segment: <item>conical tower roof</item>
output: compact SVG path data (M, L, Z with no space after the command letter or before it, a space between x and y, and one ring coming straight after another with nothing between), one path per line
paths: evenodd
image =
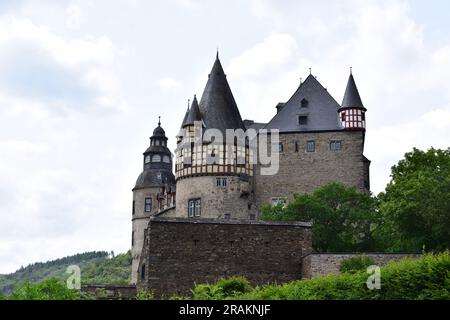
M221 130L224 134L227 129L236 129L240 128L245 130L245 128L237 106L227 80L218 56L217 55L202 96L199 107L204 122L207 128L215 128Z
M194 122L197 121L202 121L202 119L198 103L196 96L194 94L194 98L188 114L186 120L183 124L183 127L190 125L194 125Z
M363 104L361 99L352 73L350 73L350 74L347 85L342 104L342 108L358 108L366 110Z

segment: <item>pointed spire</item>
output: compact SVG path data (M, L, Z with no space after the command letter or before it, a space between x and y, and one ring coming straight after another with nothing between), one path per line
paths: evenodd
M240 128L245 130L245 128L237 106L227 80L221 63L217 54L205 88L199 105L201 114L205 123L208 128L215 128L221 130L224 134L227 129L236 129Z
M190 108L190 99L188 99L188 105L187 110L183 119L181 127L182 129L185 125L189 114Z
M196 95L194 95L194 98L189 111L186 121L183 125L183 127L190 125L194 125L194 122L197 121L202 121L202 119Z
M352 70L350 70L350 74L347 85L342 104L342 108L358 108L366 110L363 104L358 91L352 72Z

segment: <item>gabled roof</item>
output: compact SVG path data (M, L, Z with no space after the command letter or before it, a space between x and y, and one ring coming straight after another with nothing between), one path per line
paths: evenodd
M200 102L199 106L202 118L207 128L215 128L221 130L224 134L226 129L235 129L240 128L245 130L245 128L237 106L227 80L218 56L217 56L211 71Z
M193 122L197 121L201 121L202 119L199 108L198 102L196 97L194 94L194 98L187 117L185 123L184 121L183 127L190 125L194 125L195 123Z
M360 108L366 110L363 104L358 91L354 78L352 74L350 74L347 85L342 104L342 108Z
M282 132L315 131L340 130L342 129L340 125L337 112L340 106L332 96L328 92L317 80L314 76L309 75L305 81L301 84L291 98L287 101L283 107L272 119L265 127L265 129L278 129ZM300 126L298 116L307 116L307 124L301 125ZM302 100L306 99L307 103L303 103L306 107L302 108Z

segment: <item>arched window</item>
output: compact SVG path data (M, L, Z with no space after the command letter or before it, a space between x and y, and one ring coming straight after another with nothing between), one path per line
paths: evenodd
M163 157L163 162L166 163L170 163L170 157L166 155L164 156Z
M150 156L151 155L147 155L145 158L145 164L149 163L151 159Z
M153 154L152 161L153 162L161 162L161 156L157 154L155 154L154 156Z

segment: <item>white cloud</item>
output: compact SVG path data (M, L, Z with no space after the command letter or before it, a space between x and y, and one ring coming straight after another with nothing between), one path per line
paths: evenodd
M160 79L157 82L157 84L161 89L169 91L176 91L180 90L183 86L181 82L172 78L168 77Z
M81 25L82 21L82 16L81 9L77 6L75 5L71 5L67 8L66 13L66 27L70 29L79 29Z

